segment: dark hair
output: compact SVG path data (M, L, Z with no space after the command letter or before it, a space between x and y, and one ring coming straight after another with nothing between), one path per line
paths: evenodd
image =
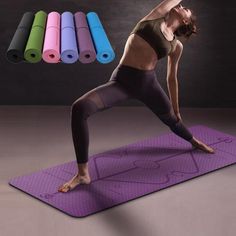
M185 25L186 24L179 26L179 28L173 33L177 36L182 36L187 39L189 39L192 34L197 34L196 17L193 13L192 9L191 11L192 13L190 19L190 23Z

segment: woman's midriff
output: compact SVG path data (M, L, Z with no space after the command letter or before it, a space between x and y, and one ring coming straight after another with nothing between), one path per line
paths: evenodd
M154 50L146 41L136 34L131 34L133 35L130 35L126 43L123 55L120 60L120 64L121 64L133 67L144 70L151 70L155 69L158 60L156 52Z

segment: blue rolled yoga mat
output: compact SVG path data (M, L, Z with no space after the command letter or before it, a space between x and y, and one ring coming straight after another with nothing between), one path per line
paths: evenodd
M97 55L96 57L99 62L105 64L110 62L114 60L115 56L114 50L113 49L109 41L101 22L98 16L95 12L89 12L87 15L87 19L91 33L96 50Z
M77 61L79 56L78 53L76 38L74 23L74 17L72 13L67 11L67 12L62 13L61 18L61 58L62 62L67 63L73 63Z

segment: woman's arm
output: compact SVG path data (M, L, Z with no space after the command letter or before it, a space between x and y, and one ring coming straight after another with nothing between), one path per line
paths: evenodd
M167 73L167 81L168 89L170 97L171 102L175 113L177 114L179 113L178 94L178 82L177 77L178 65L181 55L182 55L183 47L182 43L178 40L175 48L168 56Z
M163 0L162 2L158 4L155 8L150 11L149 14L148 14L139 21L147 20L150 20L162 17L166 15L172 8L179 4L182 0Z
M158 13L162 15L164 15L168 12L174 7L179 4L182 0L164 0L160 3L151 11L153 14Z

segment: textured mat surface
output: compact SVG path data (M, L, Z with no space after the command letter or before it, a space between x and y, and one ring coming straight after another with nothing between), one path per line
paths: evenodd
M77 170L76 162L74 161L62 164L36 172L13 178L9 182L9 184L54 207L71 216L78 217L84 217L151 193L180 183L235 163L236 161L236 139L234 136L200 125L189 127L195 137L203 141L215 149L215 154L208 154L198 149L192 148L192 145L171 132L160 136L155 136L108 151L90 156L89 159L89 170L92 181L90 185L79 185L73 190L67 193L62 193L57 191L58 187L76 174Z

